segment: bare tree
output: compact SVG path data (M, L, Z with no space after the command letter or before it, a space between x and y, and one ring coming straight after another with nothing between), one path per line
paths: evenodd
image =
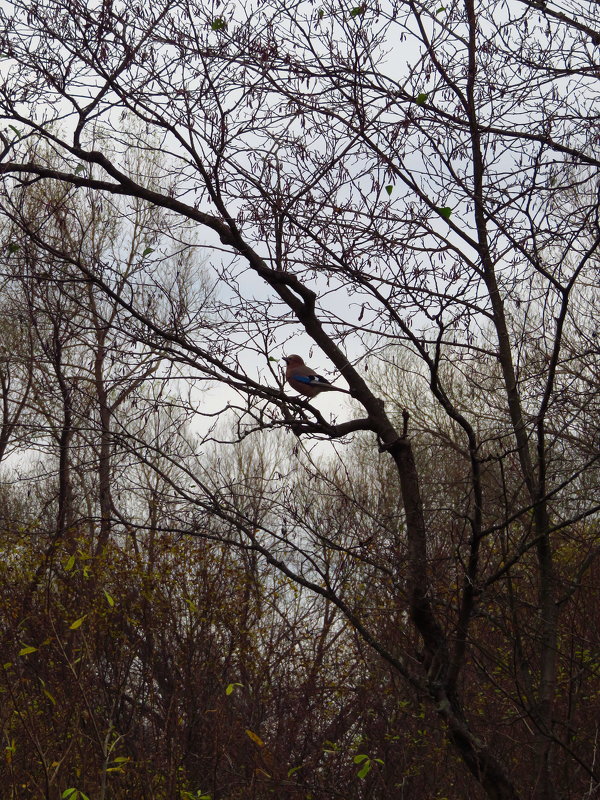
M34 6L14 1L2 9L1 47L8 64L1 109L10 126L3 136L4 212L36 246L65 261L127 313L152 344L193 375L224 384L240 394L244 423L333 439L360 431L371 433L371 447L391 457L397 475L388 487L397 494L391 579L402 575L388 602L405 610L398 620L421 638L418 655L410 650L415 637L396 648L374 619L346 596L330 572L331 562L313 549L309 520L288 502L285 513L299 528L290 536L270 521L261 524L196 464L181 464L194 488L195 534L206 535L205 518L222 520L222 540L261 555L270 565L337 606L359 635L413 690L427 697L455 750L489 797L551 800L599 783L592 730L574 740L561 687L561 662L575 645L562 640L567 607L579 596L597 555L594 494L574 487L596 487L596 452L564 458L566 436L582 410L567 365L581 363L596 330L592 317L580 317L584 287L596 280L599 228L595 115L598 34L591 2L567 9L534 3L477 4L472 0L431 7L412 2L357 6L263 3L256 9L160 1L147 8L43 1ZM201 307L189 312L196 325L160 313L157 303L114 291L102 271L46 232L44 222L23 218L18 199L31 183L51 178L76 189L140 200L206 232L220 289L207 320ZM423 395L445 420L439 431L459 456L438 468L447 484L463 488L450 513L458 518L451 554L440 545L443 534L420 496L425 468L409 436L409 417L395 418L366 380L369 360L392 347L407 348L420 359ZM345 422L327 420L315 404L284 396L268 358L298 330L338 369L362 411ZM497 618L497 606L512 610L496 631L515 665L509 697L520 696L519 715L499 745L476 711L473 681L484 674L491 692L495 675L481 655L487 647L480 620ZM160 171L144 177L129 169L126 153L136 148L170 154ZM571 562L562 557L565 544L585 523L591 540ZM527 771L515 770L513 740L527 750ZM593 394L596 383L583 370L582 385ZM135 117L139 126L131 136L124 118ZM402 41L402 65L389 53ZM493 725L500 726L506 710L500 703ZM326 554L335 551L335 540L326 538Z

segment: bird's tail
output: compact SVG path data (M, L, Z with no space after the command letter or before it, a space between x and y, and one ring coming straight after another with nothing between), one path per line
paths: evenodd
M325 385L326 384L319 384L319 392L326 391L333 391L342 392L350 395L351 393L349 390L329 384Z

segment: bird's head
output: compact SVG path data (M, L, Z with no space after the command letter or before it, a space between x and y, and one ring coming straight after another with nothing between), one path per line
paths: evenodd
M295 367L304 365L303 359L299 355L293 354L288 356L284 356L283 359L288 367Z

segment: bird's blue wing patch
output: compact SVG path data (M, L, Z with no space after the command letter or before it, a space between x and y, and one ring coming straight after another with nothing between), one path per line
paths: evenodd
M320 384L324 384L329 385L329 381L321 376L317 375L292 375L293 380L309 385Z

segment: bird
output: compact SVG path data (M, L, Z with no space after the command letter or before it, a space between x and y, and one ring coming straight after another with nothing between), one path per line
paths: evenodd
M286 378L289 385L298 392L310 398L312 398L324 391L336 391L349 393L347 390L334 386L325 378L307 366L299 355L293 354L283 358L287 365L286 372Z

